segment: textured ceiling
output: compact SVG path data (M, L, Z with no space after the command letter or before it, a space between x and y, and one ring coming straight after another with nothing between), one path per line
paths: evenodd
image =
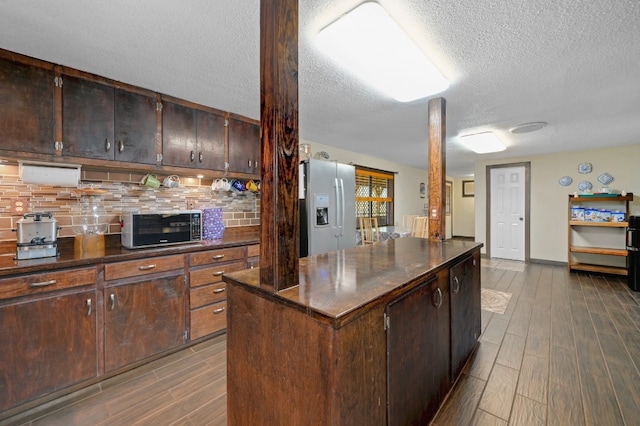
M438 95L447 100L447 174L456 177L472 174L474 160L518 157L553 152L640 143L640 0L607 0L589 1L567 0L379 0L450 80L450 89ZM84 1L76 0L1 0L0 5L0 47L246 116L259 119L259 0L137 0ZM375 156L412 166L427 168L427 99L403 103L381 96L335 66L314 48L314 38L320 29L359 4L360 0L299 1L299 96L300 138ZM509 147L504 152L479 156L460 146L457 135L486 130L494 130ZM549 125L536 133L513 135L507 129L530 121L547 121Z

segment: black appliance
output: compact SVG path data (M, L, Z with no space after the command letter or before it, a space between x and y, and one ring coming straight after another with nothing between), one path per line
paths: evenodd
M628 282L629 288L634 291L640 291L640 216L629 216L626 243L628 253L627 260Z
M139 213L135 212L124 212L122 216L121 245L130 249L144 247L149 247L202 241L202 210L188 210L184 211Z

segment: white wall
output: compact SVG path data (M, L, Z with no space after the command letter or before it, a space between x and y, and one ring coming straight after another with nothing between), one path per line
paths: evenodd
M394 217L395 225L402 225L402 215L415 214L424 215L424 205L427 201L427 198L420 198L419 185L422 181L427 185L427 177L426 164L424 169L415 168L402 165L382 159L334 147L324 145L310 141L300 140L300 143L308 143L311 147L312 154L322 151L327 152L330 156L330 160L334 160L338 162L347 164L351 163L392 172L396 172L394 179L395 190L394 205Z
M475 237L475 212L474 197L462 197L462 180L474 180L473 176L470 177L458 178L447 178L453 182L453 203L452 207L453 229L453 236Z
M531 162L530 259L567 262L568 195L577 190L577 185L584 180L591 181L596 192L601 185L596 178L606 171L616 179L608 187L634 193L634 201L630 204L631 215L640 215L640 144L595 150L576 151L537 156L513 158L489 162L478 162L474 163L475 177L475 241L486 243L486 167L490 165ZM584 162L592 163L593 171L588 174L579 174L578 165ZM564 175L572 177L573 183L566 187L561 186L558 181ZM481 251L486 254L486 246Z

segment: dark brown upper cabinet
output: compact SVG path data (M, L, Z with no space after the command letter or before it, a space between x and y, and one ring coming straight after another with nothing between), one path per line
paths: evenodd
M52 69L47 69L11 61L0 57L0 149L5 150L26 152L42 154L55 154L54 124L54 73Z
M196 114L197 118L197 137L198 159L198 167L203 168L222 171L225 167L225 119L223 115L206 111L198 110Z
M228 141L229 161L229 171L234 172L245 173L260 176L260 163L261 153L260 128L258 124L252 122L230 117L229 120Z
M225 139L224 118L223 114L217 114L212 112L197 109L169 101L163 101L163 165L204 169L211 170L224 170Z
M102 83L65 75L63 79L63 153L70 156L148 164L156 164L156 107L157 103L155 97L125 91Z

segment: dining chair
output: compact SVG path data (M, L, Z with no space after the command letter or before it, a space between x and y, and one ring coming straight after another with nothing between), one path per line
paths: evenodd
M403 215L402 224L403 229L407 230L411 230L412 225L413 223L413 219L419 216L417 215L413 214L415 215Z
M428 227L428 216L418 216L413 219L411 230L411 236L421 238L429 238Z
M372 244L376 242L380 241L379 231L377 218L360 217L359 220L361 236L361 240L363 245L368 244Z

